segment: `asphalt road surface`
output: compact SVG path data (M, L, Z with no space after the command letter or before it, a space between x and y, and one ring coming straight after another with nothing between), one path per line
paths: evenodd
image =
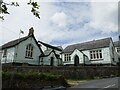
M80 83L78 86L76 86L66 89L69 90L75 90L73 89L81 90L120 90L120 77L115 77L117 78L109 78L105 79L93 80Z

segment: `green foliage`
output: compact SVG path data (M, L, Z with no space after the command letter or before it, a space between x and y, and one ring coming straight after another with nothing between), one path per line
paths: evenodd
M4 20L4 16L2 15L6 14L10 14L8 11L8 6L7 8L8 4L10 6L17 6L15 7L19 6L18 2L14 2L8 3L3 2L3 0L0 0L0 20ZM40 15L38 14L41 12L38 11L40 6L39 7L38 3L30 0L28 4L27 2L27 4L32 6L31 13L32 11L33 15L40 19Z
M47 73L43 73L35 72L24 73L10 72L2 72L2 79L3 81L7 81L8 79L8 81L12 79L12 80L23 81L23 82L26 81L30 81L34 82L32 81L37 82L58 82L60 84L61 82L61 85L65 86L69 86L69 84L68 84L66 79L65 81L65 78L61 75L55 75Z
M18 2L11 2L11 5L15 6L19 6Z
M2 79L4 80L5 79L9 79L10 77L10 73L8 72L2 72Z
M3 80L8 79L10 79L13 74L13 78L15 79L22 80L37 80L44 81L42 80L49 81L53 81L61 79L64 79L63 76L59 75L55 75L47 73L31 72L32 73L23 73L9 72L2 72L2 76Z
M10 14L8 11L7 5L8 7L8 5L12 6L16 6L16 7L20 5L16 2L6 3L2 1L4 0L0 0L0 19L4 20L4 16L3 15L6 14ZM2 15L1 15L1 14L2 14Z
M37 2L34 2L30 0L29 3L26 4L33 6L32 7L31 11L33 14L34 15L38 18L40 19L39 13L40 13L38 10L40 6L39 6Z
M61 85L67 87L69 87L69 85L63 76L59 75L55 75L47 73L32 72L26 73L10 72L2 72L3 87L8 87L13 88L17 87L18 88L25 88L30 87L27 85L31 85L29 86L33 88L35 87L38 87L43 86L41 87L46 86L52 86L56 85L54 86L59 85L57 86ZM11 81L10 85L8 84L10 80L10 83Z
M7 9L6 5L3 5L1 6L2 8L1 7L2 13L7 14L9 14L7 10Z

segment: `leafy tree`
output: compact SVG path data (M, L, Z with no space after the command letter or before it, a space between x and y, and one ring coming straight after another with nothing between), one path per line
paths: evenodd
M14 6L18 7L19 5L19 3L18 2L14 2L8 3L4 2L4 0L0 0L0 20L4 20L4 15L6 14L10 14L8 11L8 4L10 6ZM33 14L35 16L40 19L40 14L39 13L41 12L38 11L40 7L38 3L39 2L35 2L31 0L27 3L27 5L31 5L32 6L31 11Z

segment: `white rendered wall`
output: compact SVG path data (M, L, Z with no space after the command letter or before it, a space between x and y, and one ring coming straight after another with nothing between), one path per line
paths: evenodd
M43 57L43 65L50 65L50 61L52 56L54 59L54 64L52 65L57 66L59 63L57 58L56 58L54 53L52 52L49 56Z
M15 47L10 47L12 48L7 48L7 57L3 57L3 54L5 49L2 50L1 61L1 63L10 63L14 61L14 59Z
M28 39L22 42L18 45L16 47L16 53L15 58L15 62L27 63L32 64L39 65L39 57L41 54L41 52L34 39L32 38L34 37L29 37ZM32 59L28 58L25 57L26 49L26 47L28 44L32 44L33 46L33 58Z

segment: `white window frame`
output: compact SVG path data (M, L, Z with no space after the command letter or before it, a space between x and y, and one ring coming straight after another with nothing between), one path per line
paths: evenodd
M96 60L103 59L102 50L91 50L90 53L90 59L92 60Z
M5 49L3 53L3 57L7 57L7 49Z
M28 58L33 58L33 45L32 44L28 44L26 47L25 57Z
M118 53L120 53L120 47L118 47L117 50Z
M71 55L67 53L65 54L64 55L64 61L66 62L71 61Z

